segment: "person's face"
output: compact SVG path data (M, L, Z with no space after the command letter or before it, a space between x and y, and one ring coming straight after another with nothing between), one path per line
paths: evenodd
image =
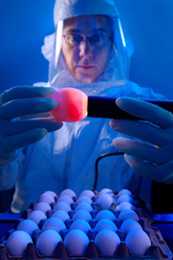
M79 81L85 83L90 83L95 81L103 72L106 66L109 59L112 48L112 32L109 18L105 16L80 16L65 20L63 35L62 51L67 67L74 78Z

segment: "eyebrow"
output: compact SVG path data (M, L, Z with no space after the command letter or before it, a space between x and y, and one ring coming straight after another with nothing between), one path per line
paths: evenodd
M80 30L73 28L69 28L63 31L67 32L65 33L80 33Z
M67 33L82 33L79 29L75 28L70 28L64 31ZM93 29L94 32L98 31L107 32L104 28L100 27Z

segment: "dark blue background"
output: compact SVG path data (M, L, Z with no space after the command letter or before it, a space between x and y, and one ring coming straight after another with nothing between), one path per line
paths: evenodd
M0 0L0 33L1 41L0 54L0 82L1 88L7 88L7 87L19 84L31 84L36 81L47 80L47 62L43 58L40 52L40 49L43 42L44 35L53 31L52 11L54 0L31 0L27 1L23 0Z
M31 84L37 81L47 81L47 63L43 58L40 52L40 48L43 41L44 35L51 33L53 29L52 12L54 0L0 0L0 80L0 86L1 90L19 84ZM121 16L125 26L125 31L133 41L135 49L134 55L131 64L130 76L131 80L135 81L144 86L151 86L157 91L161 92L168 96L173 98L173 93L172 89L173 83L173 31L172 27L173 23L173 0L115 0L119 8Z

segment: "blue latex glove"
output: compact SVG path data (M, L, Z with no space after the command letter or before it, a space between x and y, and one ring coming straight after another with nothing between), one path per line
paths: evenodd
M111 120L110 124L112 128L119 132L123 134L128 135L128 137L123 137L117 138L113 140L113 144L121 151L125 153L124 156L125 159L129 165L137 174L145 176L160 182L173 183L173 114L155 105L139 100L132 98L128 98L117 98L116 104L122 109L133 115L138 116L142 120Z
M47 96L55 91L53 88L27 86L25 87L15 87L7 90L0 95L0 165L2 165L13 159L16 150L40 140L49 132L59 129L62 125L62 122L58 123L50 117L48 116L48 112L54 108L58 105L55 101L47 97ZM47 116L43 116L46 112Z

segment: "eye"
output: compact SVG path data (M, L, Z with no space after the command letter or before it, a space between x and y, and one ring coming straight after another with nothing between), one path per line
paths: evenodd
M90 37L88 38L90 38L90 42L94 44L99 43L101 41L101 37L100 33L96 33L94 34Z
M80 43L82 40L82 36L79 34L74 33L72 34L67 35L67 39L68 43L72 45L79 44L80 44Z

